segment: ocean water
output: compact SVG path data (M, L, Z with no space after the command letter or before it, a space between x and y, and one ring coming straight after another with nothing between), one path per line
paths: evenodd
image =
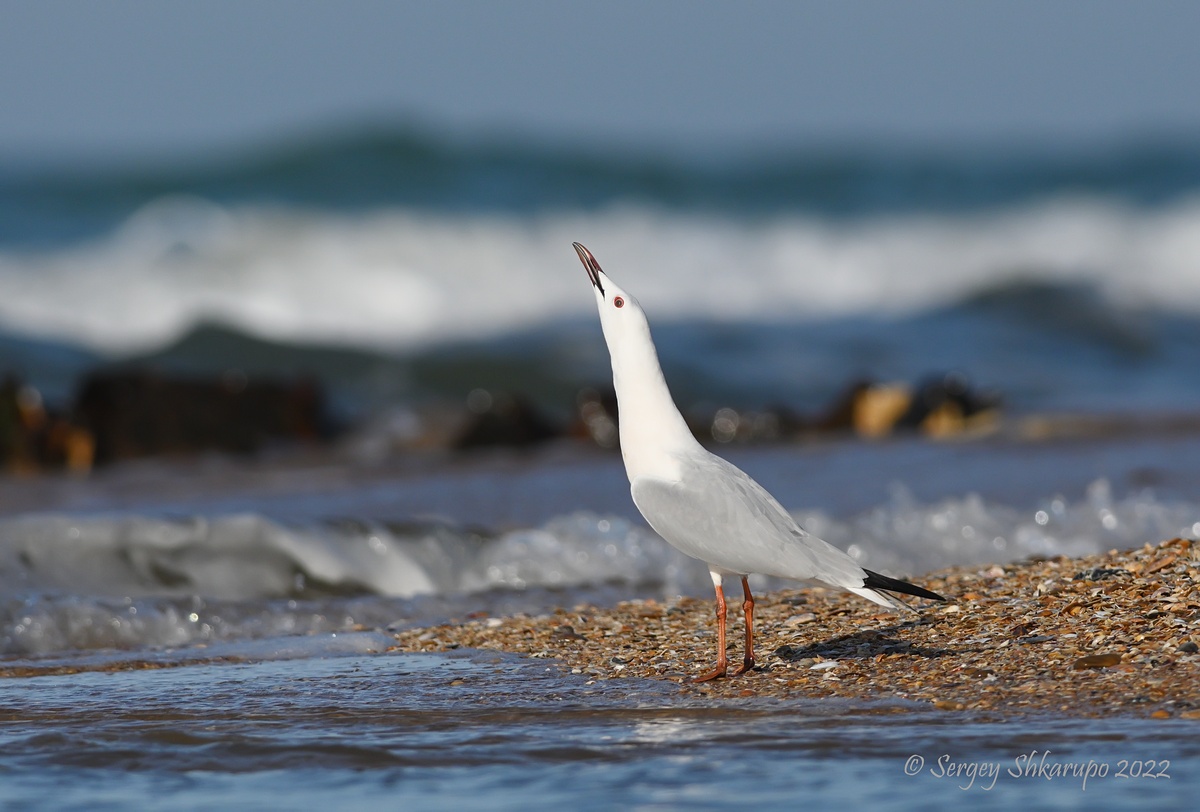
M92 673L3 681L0 690L5 725L0 730L0 800L7 808L118 809L280 808L317 805L343 809L612 809L723 809L750 799L764 808L792 808L797 803L848 803L890 810L951 807L1061 809L1185 809L1200 783L1195 770L1200 754L1191 722L1004 720L935 711L898 702L873 703L681 699L674 685L642 681L591 684L564 678L554 667L500 655L369 655L357 652L385 643L376 635L309 643L307 650L240 652L259 661L108 674Z
M530 392L548 409L568 409L576 388L606 379L607 361L571 241L583 242L649 312L672 383L684 405L719 399L747 407L777 400L801 408L817 408L856 375L904 379L958 368L1020 408L1172 410L1189 407L1200 391L1200 146L1147 143L1081 153L951 154L813 153L680 164L657 156L604 156L519 145L443 143L416 131L320 139L177 165L63 168L0 166L0 369L18 371L52 401L67 402L80 373L100 362L136 358L175 370L216 374L228 369L318 374L355 418L413 399L460 398L480 383Z
M7 808L264 808L321 802L331 806L712 808L746 800L791 807L799 797L910 810L967 801L982 808L1180 808L1200 776L1193 726L1135 720L974 717L893 703L699 703L660 683L589 684L546 663L470 653L444 657L385 654L388 629L477 613L539 612L580 602L709 593L705 568L674 553L635 514L618 454L565 439L531 451L464 454L412 450L421 415L459 408L474 388L522 392L557 420L570 416L578 389L607 381L608 362L587 282L569 243L579 239L648 310L671 387L685 410L779 407L812 414L858 377L911 382L953 370L999 395L1013 420L1045 413L1090 415L1089 430L1041 441L1009 433L965 442L831 440L722 448L811 529L873 568L915 577L943 566L1014 561L1030 555L1084 554L1200 534L1200 436L1193 421L1200 392L1200 148L1186 143L1137 143L1085 153L915 154L858 151L676 161L653 155L594 155L534 144L444 142L426 133L400 131L313 139L246 153L152 166L0 167L0 371L33 384L52 408L67 409L84 374L112 363L138 363L185 375L315 376L350 431L325 449L276 450L257 458L164 459L122 464L90 475L0 478L0 665L64 672L0 681L0 801ZM1033 750L1053 763L1104 762L1112 775L1095 784L1006 773ZM942 756L950 763L1002 765L992 790L931 773ZM1121 761L1171 760L1167 778L1115 778ZM112 673L68 672L131 658L170 667Z

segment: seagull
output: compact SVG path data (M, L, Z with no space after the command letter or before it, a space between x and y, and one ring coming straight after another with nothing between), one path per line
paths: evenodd
M927 589L862 568L846 553L805 531L767 490L736 466L706 450L695 438L672 399L657 356L646 315L636 300L607 277L588 249L576 241L573 245L593 285L604 337L609 350L618 405L620 446L633 501L649 525L676 549L707 564L715 590L718 639L716 668L693 679L697 683L727 676L725 578L740 577L744 598L745 656L734 677L755 668L753 632L754 599L747 578L752 573L804 581L815 581L844 589L890 609L915 611L887 592L896 592L941 601L946 599Z

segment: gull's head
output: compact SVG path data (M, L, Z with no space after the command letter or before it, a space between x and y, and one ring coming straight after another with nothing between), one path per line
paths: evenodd
M672 454L695 450L697 442L672 400L661 369L646 317L636 300L609 279L587 248L576 242L574 246L593 287L605 340L609 352L620 417L619 427L622 454L631 483L638 475L649 474L670 480L678 480L680 472Z
M611 347L612 342L616 336L632 331L643 332L648 330L644 313L636 300L613 282L603 271L590 251L576 241L573 245L592 284L603 329Z

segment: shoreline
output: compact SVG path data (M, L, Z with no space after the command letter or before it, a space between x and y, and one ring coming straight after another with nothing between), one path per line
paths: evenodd
M921 576L920 585L946 596L947 604L919 606L919 616L899 617L844 591L812 587L756 595L755 617L757 668L751 673L698 684L688 681L713 665L715 637L714 603L707 599L683 598L669 604L651 599L624 602L611 608L580 605L540 616L476 617L396 632L393 652L439 652L463 648L501 651L558 662L563 671L595 681L631 677L672 681L690 696L916 700L942 710L1015 713L1046 711L1077 717L1121 716L1200 719L1200 552L1199 542L1176 538L1135 549L1074 558L1029 559L1008 565L954 567ZM730 600L730 663L741 663L743 631L740 604Z

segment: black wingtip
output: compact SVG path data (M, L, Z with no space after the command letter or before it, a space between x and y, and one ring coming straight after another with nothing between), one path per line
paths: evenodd
M866 588L896 592L944 602L945 598L931 591L904 581L888 577L864 568L867 577L863 583Z

